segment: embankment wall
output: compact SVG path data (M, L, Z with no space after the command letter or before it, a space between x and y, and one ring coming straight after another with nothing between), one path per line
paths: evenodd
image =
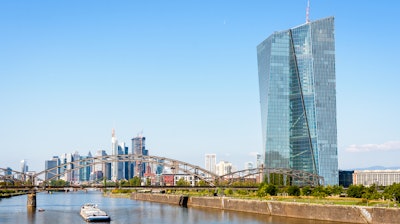
M189 197L187 204L188 207L199 207L210 208L234 211L254 213L260 214L317 220L331 221L352 223L373 224L391 224L400 223L400 209L394 208L377 208L358 206L325 205L291 202L285 202L258 200L251 200L237 199L226 197ZM131 199L179 205L181 196L177 195L142 193L132 193Z

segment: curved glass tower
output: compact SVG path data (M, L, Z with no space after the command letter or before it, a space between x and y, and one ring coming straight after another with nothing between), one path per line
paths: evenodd
M263 145L265 152L265 167L270 168L288 168L305 171L323 176L326 185L338 185L337 133L336 114L335 44L334 33L334 17L327 18L307 23L291 29L274 33L257 46L259 83L261 110Z

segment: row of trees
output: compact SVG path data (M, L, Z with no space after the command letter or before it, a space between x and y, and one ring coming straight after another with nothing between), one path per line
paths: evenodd
M346 190L341 186L318 186L313 188L309 186L306 186L301 188L295 185L278 187L278 185L263 182L258 188L257 195L261 197L270 196L275 196L280 193L284 193L290 196L308 196L323 197L339 195L347 195L347 197L358 198L362 198L371 200L374 199L388 199L398 201L400 200L400 183L395 183L389 186L385 187L380 187L373 185L368 187L361 185L352 185Z
M325 186L327 187L322 186L318 186L314 188L307 186L300 188L301 187L295 185L278 187L277 185L266 183L264 182L259 186L258 190L257 195L261 197L268 196L268 195L273 196L277 195L278 193L282 193L286 194L290 196L307 196L324 197L336 195L340 195L340 194L344 193L344 188L341 186Z
M391 199L396 201L400 201L400 183L395 183L391 185L386 187L380 187L376 185L372 185L368 187L366 187L362 185L351 185L347 190L347 195L350 197L358 198L373 199Z

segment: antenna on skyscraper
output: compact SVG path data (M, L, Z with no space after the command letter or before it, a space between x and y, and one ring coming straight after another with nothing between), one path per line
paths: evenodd
M308 0L307 4L306 13L306 23L309 23L310 21L309 17L310 5L310 0Z

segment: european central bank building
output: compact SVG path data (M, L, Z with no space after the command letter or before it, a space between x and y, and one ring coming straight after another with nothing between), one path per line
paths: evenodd
M274 33L257 46L257 50L261 115L263 146L265 153L265 168L286 168L303 171L324 177L323 185L338 185L337 123L336 118L336 93L335 58L334 16L328 18L312 21L290 29ZM302 185L301 181L293 182Z

